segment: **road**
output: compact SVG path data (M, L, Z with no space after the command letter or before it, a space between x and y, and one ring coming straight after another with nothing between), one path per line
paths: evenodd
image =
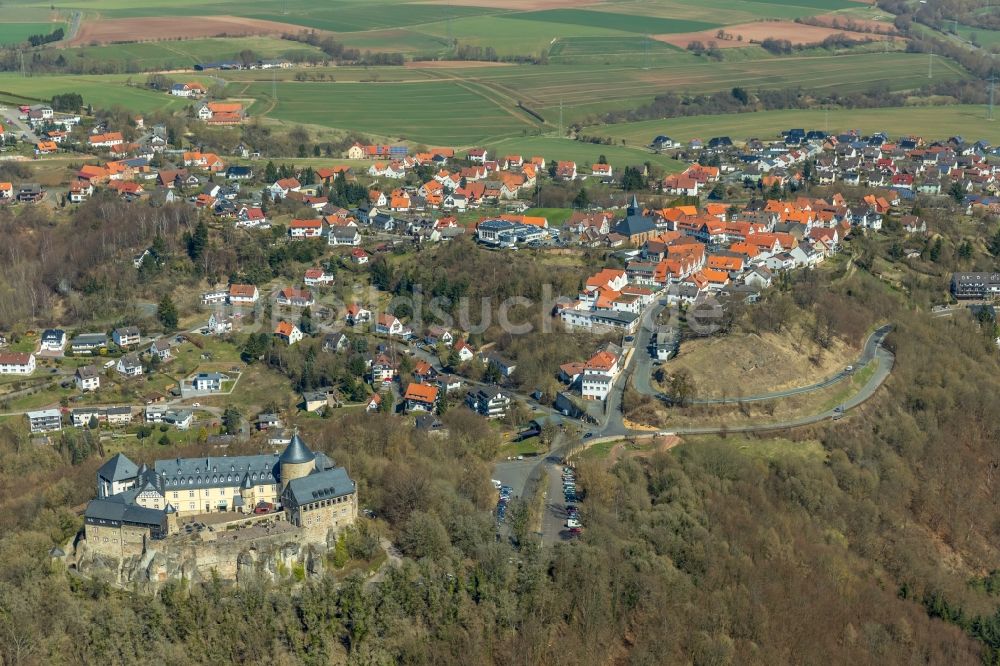
M19 112L18 107L5 106L4 110L0 112L6 124L11 127L16 128L16 134L20 142L22 135L26 136L28 141L34 144L38 144L39 140L34 131L30 129L26 123L18 118Z
M733 404L780 399L813 392L829 387L849 377L872 361L885 338L894 329L890 323L882 326L871 333L865 342L862 354L849 371L845 369L832 376L814 384L778 391L747 396L697 399L690 401L695 405L722 404ZM668 402L671 397L653 389L650 384L650 377L643 373L636 377L635 387L640 393L657 397Z

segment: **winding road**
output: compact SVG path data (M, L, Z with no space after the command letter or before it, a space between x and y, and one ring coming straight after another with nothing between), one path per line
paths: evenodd
M758 394L750 396L696 399L690 402L694 405L725 404L734 404L764 401L785 398L817 391L831 386L851 376L860 369L866 366L876 358L877 352L885 338L893 329L892 324L886 324L873 331L866 340L860 357L853 366L814 384L773 392ZM644 373L636 378L635 384L637 391L645 395L654 396L668 402L672 401L669 395L656 391L651 387L649 374Z

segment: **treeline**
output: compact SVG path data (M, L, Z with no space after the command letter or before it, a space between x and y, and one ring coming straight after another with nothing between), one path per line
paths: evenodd
M845 109L891 107L908 105L913 98L947 96L960 103L973 104L985 103L987 94L981 85L971 82L950 81L925 85L917 91L891 92L887 83L878 84L866 91L846 92L797 88L773 89L762 89L752 92L740 87L709 94L686 94L673 91L657 95L651 103L630 110L612 111L598 118L597 122L614 123L663 118L787 109L807 109L821 107L836 107Z
M64 36L64 28L58 28L51 33L34 35L29 36L27 42L33 47L35 47L62 40Z
M328 35L322 35L313 31L304 31L294 34L283 34L282 39L308 44L319 49L334 62L338 64L383 65L403 65L405 60L401 53L373 52L350 48Z
M547 51L543 51L539 56L512 54L499 55L493 46L483 46L459 43L457 40L452 51L446 59L469 61L504 62L526 64L547 64L548 60ZM428 61L438 59L430 56L415 56L413 61Z

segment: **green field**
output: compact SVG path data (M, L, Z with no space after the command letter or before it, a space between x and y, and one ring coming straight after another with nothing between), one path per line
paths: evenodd
M764 139L777 137L781 130L793 128L819 129L831 132L857 129L865 133L885 131L891 135L914 134L930 139L944 139L956 134L962 134L968 141L983 138L995 144L1000 142L1000 123L987 121L985 117L986 110L983 106L956 105L952 106L867 109L824 111L820 110L788 110L738 114L677 118L585 128L587 133L626 141L630 145L647 145L655 135L663 134L680 141L726 135L738 140L754 137Z
M59 23L28 23L6 22L0 24L0 45L15 45L26 41L29 36L49 34L61 27L65 29L66 25Z
M538 155L551 159L575 161L582 172L588 172L590 165L597 162L598 157L603 154L612 165L620 168L631 165L640 165L647 161L657 164L669 172L679 172L687 165L661 155L655 155L641 147L609 146L591 144L553 136L536 136L538 137L509 138L485 143L485 147L492 149L497 155L518 154L526 156Z
M278 102L267 114L271 118L292 122L371 132L393 138L448 145L469 145L491 136L505 136L531 130L537 126L526 114L513 110L513 103L508 102L503 106L476 87L453 81L426 81L428 82L363 84L351 83L307 83L284 82L277 84ZM272 85L257 83L242 87L249 95L260 98L270 98Z
M589 26L642 34L658 34L692 32L718 27L719 23L678 19L671 19L597 11L568 9L556 9L541 11L512 14L511 18L527 21Z
M219 38L192 40L181 42L174 41L118 44L107 46L94 46L66 49L62 52L67 59L77 58L119 64L123 71L147 71L153 69L169 69L188 68L198 63L220 60L236 59L241 51L248 49L253 50L259 57L268 58L322 55L320 50L309 45L268 37L247 37L243 38Z
M172 97L164 93L126 85L127 75L57 76L22 77L14 73L0 73L0 100L7 102L23 102L48 101L53 95L71 92L79 93L87 104L105 108L119 106L141 113L145 113L159 109L179 109L191 104L190 100ZM204 81L204 77L194 76L189 78Z

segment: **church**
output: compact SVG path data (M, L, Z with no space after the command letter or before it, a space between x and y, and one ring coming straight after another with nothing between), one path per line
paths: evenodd
M89 547L116 556L140 553L147 539L162 539L181 531L182 519L198 515L224 512L231 513L234 522L254 517L256 507L259 513L307 530L309 536L322 540L329 529L338 530L354 522L357 515L356 485L344 468L335 466L332 460L321 452L312 452L297 433L282 453L267 455L179 458L155 461L153 466L137 465L123 454L117 454L97 471L97 496L85 509L85 534Z

